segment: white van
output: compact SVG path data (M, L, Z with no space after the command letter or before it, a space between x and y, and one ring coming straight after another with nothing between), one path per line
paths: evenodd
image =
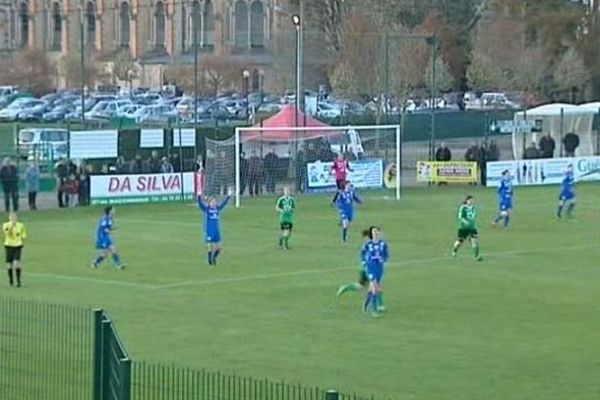
M28 159L43 160L56 160L67 157L68 153L68 138L69 134L66 129L48 128L27 128L19 131L18 136L18 148L20 156Z

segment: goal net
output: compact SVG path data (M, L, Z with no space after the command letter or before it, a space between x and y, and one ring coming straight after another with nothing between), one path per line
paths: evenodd
M400 185L397 184L396 165L400 165L400 129L398 125L380 126L299 127L263 128L258 127L236 128L235 136L228 140L218 141L206 139L206 174L205 193L212 195L224 195L229 187L235 187L236 206L240 206L240 199L246 196L276 195L281 193L282 187L287 186L295 193L313 193L334 191L336 187L336 176L332 169L334 160L341 154L349 163L350 170L346 177L358 190L388 189L393 197L400 199Z

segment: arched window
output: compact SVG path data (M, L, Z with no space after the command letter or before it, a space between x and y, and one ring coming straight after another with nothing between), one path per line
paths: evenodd
M241 49L246 49L248 46L248 7L246 2L242 0L238 0L235 4L234 15L234 43L236 48Z
M250 39L251 47L264 47L264 32L265 22L264 7L262 2L257 0L252 3L251 6Z
M85 19L86 27L86 43L90 45L95 46L96 27L96 10L94 2L91 1L87 3Z
M29 40L29 19L28 6L26 2L21 2L19 6L19 15L18 17L20 30L19 31L20 35L19 36L20 41L19 42L20 47L27 47Z
M51 49L56 51L61 50L62 36L62 17L60 8L60 4L55 1L52 5L51 17L52 23L52 30Z
M0 10L0 49L9 49L9 44L8 40L9 36L9 18L7 12L4 10Z
M119 47L128 47L130 42L130 8L128 2L122 2L119 12Z
M155 46L157 48L161 48L161 49L165 47L165 24L166 20L165 11L165 7L163 2L157 2L155 8L155 13L154 17L155 21L155 34L154 32Z
M201 7L200 2L196 0L192 2L191 9L190 28L191 26L191 38L190 36L191 47L193 48L195 42L199 47L202 39L202 22Z
M215 42L214 21L214 8L211 0L205 0L204 7L204 24L203 47L214 47Z

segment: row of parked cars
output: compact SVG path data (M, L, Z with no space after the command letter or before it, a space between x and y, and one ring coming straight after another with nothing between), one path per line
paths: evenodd
M59 122L80 120L83 115L86 120L107 120L115 118L126 118L141 124L162 124L175 121L191 122L196 118L201 121L208 120L247 120L251 114L258 112L273 113L279 111L284 104L296 102L295 93L289 91L280 97L257 92L244 95L233 92L224 93L216 97L200 97L195 101L193 96L177 96L171 93L140 88L124 92L98 92L87 95L82 101L81 94L73 91L64 91L48 94L40 98L36 98L13 88L0 86L0 121L45 122ZM379 106L385 112L393 113L406 112L411 113L428 112L431 108L431 100L414 98L401 102L391 97L384 103L367 98L360 102L306 90L304 94L306 112L324 119L331 119L346 115L357 115L377 112ZM446 94L433 100L434 107L440 111L448 111L500 109L519 109L521 104L504 93L488 92L483 93L467 92Z

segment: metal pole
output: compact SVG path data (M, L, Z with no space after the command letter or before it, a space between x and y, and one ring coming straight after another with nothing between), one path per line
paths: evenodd
M300 0L300 19L298 27L298 85L299 104L301 112L305 111L304 93L302 79L303 73L303 38L304 13L304 1Z
M85 48L84 37L84 31L83 8L83 1L80 7L80 56L81 78L81 120L82 128L84 128L85 122L85 61L85 56L84 52Z
M300 30L299 25L296 25L296 36L295 40L296 44L295 64L296 74L296 85L295 89L296 93L295 100L295 126L298 127L299 125L299 118L300 96L300 87L301 83L300 78Z
M192 11L194 12L193 33L194 57L194 111L194 131L196 135L198 120L197 116L198 104L198 44L197 31L198 15L197 11Z
M385 66L384 85L385 102L384 106L386 117L388 113L388 101L390 89L389 88L390 81L389 60L389 34L386 30L384 38L384 60Z
M430 109L431 125L429 151L429 159L433 160L434 156L435 136L435 106L436 84L436 70L435 72L436 55L437 39L435 35L432 35L430 41L431 39L431 100Z

